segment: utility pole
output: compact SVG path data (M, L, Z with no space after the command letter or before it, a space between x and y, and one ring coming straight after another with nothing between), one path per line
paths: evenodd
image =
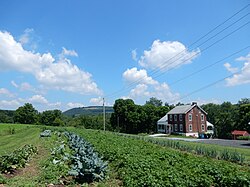
M103 97L103 128L105 132L105 99Z

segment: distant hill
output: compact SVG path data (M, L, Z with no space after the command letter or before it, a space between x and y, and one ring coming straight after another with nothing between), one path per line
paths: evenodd
M103 106L87 106L89 107L85 107L73 108L68 110L64 112L63 113L63 114L68 116L79 115L98 115L103 113ZM105 113L112 113L114 112L113 107L109 106L106 106L105 109Z

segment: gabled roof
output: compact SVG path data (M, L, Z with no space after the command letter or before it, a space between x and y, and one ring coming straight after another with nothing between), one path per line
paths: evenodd
M157 121L157 123L164 123L168 122L168 115L166 113L166 115L162 117L162 118Z
M250 134L246 131L234 130L232 133L232 135L237 135L246 136Z
M167 114L185 114L195 107L196 106L202 111L206 114L207 114L201 107L196 104L192 104L194 105L183 105L177 106L168 112Z
M191 105L180 105L182 106L177 106L168 112L168 114L185 114L186 113L194 107Z
M214 127L214 125L207 121L207 126L211 126Z

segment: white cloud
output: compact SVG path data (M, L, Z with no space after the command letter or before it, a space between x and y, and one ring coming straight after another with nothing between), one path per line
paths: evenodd
M77 56L76 52L72 50L68 50L63 47L62 55L57 63L50 53L41 54L39 53L34 53L30 51L24 50L21 43L16 42L12 35L7 32L0 32L0 70L9 70L23 72L32 74L41 84L48 88L66 91L83 94L94 94L101 95L101 90L97 86L97 85L92 79L92 75L89 73L81 70L75 65L73 65L69 59L65 58L65 56ZM11 84L15 86L14 82Z
M132 59L135 61L139 60L137 58L137 50L135 48L133 51L132 49L131 56L132 54Z
M18 108L21 104L18 100L14 99L15 100L0 100L0 109L1 109L8 110L6 109L10 110L14 110Z
M139 70L138 71L136 67L130 69L128 69L123 73L123 77L126 81L130 82L134 82L146 84L157 84L157 81L153 80L151 76L150 78L147 74L147 71L143 69Z
M70 108L75 108L84 107L84 104L80 103L76 103L70 102L66 104L68 105L67 106Z
M95 98L91 98L89 102L94 105L101 106L103 105L103 98L102 97L99 97ZM107 105L107 104L106 103L106 105Z
M245 62L239 73L234 74L232 77L226 79L226 82L227 86L233 86L245 84L249 84L250 82L250 52L248 55L244 57L240 57L235 60L240 61L245 61Z
M41 95L33 95L31 98L27 99L27 102L34 104L48 104L49 103L47 99Z
M152 85L138 84L135 88L131 90L128 96L122 98L129 98L133 99L141 104L143 104L151 97L155 97L158 99L162 100L163 102L167 102L171 104L173 103L177 103L179 101L180 95L179 93L174 93L170 88L167 83L159 83Z
M3 95L8 97L12 97L15 95L11 93L8 89L4 88L0 88L0 95Z
M129 96L131 98L135 98L133 99L140 97L149 97L150 95L151 94L147 91L148 87L147 85L143 84L138 84L135 88L131 90Z
M15 83L16 82L12 80L11 83L15 88L16 88L20 87Z
M155 86L155 91L153 92L151 98L152 96L162 100L162 101L167 102L171 104L172 103L177 103L179 101L180 95L179 93L173 93L173 92L170 88L167 83L162 83Z
M19 41L22 45L26 44L30 42L30 36L34 31L34 29L28 28L24 30L24 34L21 35L19 39Z
M187 51L189 50L181 43L177 41L165 41L161 42L160 40L155 40L152 45L149 51L145 50L144 55L140 57L139 63L141 66L146 68L153 69L159 68L163 71L166 71L170 69L179 67L182 65L190 63L200 52L200 50L199 49L191 51Z
M72 50L68 50L64 47L61 49L63 49L61 55L60 53L61 57L69 56L73 56L77 57L79 55L75 52L77 51Z
M228 71L232 73L236 73L238 70L238 68L234 68L230 65L232 64L226 63L225 62L224 66Z

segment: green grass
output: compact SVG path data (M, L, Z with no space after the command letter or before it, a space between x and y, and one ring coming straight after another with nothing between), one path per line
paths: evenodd
M0 155L6 154L11 152L15 149L19 148L25 145L26 144L31 144L35 145L38 144L39 140L39 134L41 130L36 126L29 125L13 124L0 124L0 135L1 133L0 140ZM13 134L9 133L8 132L10 128L15 129Z

